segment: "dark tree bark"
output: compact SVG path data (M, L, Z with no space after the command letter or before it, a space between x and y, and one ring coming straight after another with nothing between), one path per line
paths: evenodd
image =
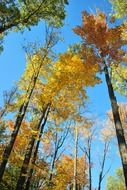
M0 165L0 181L1 181L4 174L4 173L6 166L7 163L13 147L18 133L23 120L28 106L30 99L34 89L34 87L32 88L27 101L21 105L19 110L17 118L15 122L14 129L11 135L11 139L9 143L6 147L3 154L2 161Z
M6 166L7 163L9 158L14 145L15 141L21 125L27 110L32 94L35 87L36 81L37 81L37 77L34 77L33 84L31 89L29 93L29 89L28 88L29 95L26 102L25 102L21 105L18 113L17 118L15 122L14 129L11 135L11 139L9 143L6 147L3 154L2 160L0 166L0 183L3 177Z
M42 123L40 132L39 136L39 140L38 138L34 153L32 160L32 168L31 168L27 179L26 184L25 190L29 190L31 182L32 176L33 176L34 168L33 168L35 164L37 157L39 147L41 138L44 130L44 127L46 123L50 109L48 109L46 117L43 124Z
M115 126L116 133L118 144L120 154L122 163L123 171L124 174L126 187L127 187L127 147L125 139L124 132L122 125L122 124L119 113L117 100L116 99L113 88L109 74L108 68L106 64L107 63L103 63L105 64L104 70L106 82L108 88L109 96L111 104L112 110Z
M88 151L88 156L89 170L89 190L92 190L92 173L91 168L92 168L91 155L91 144L89 144Z
M93 137L95 131L94 129L89 137L88 136L87 142L87 146L84 146L83 149L80 145L80 148L85 154L88 160L88 172L89 176L88 174L89 180L89 190L92 190L92 167L91 152L92 150L91 149Z
M58 156L58 152L59 150L62 146L68 134L68 130L69 132L68 128L59 139L58 136L58 134L56 130L55 137L55 145L53 157L51 164L51 166L49 178L48 183L49 189L52 189L53 181L53 173L55 166L56 161L59 159L61 154Z
M106 174L109 170L104 174L104 169L107 155L109 147L110 141L106 141L104 147L103 153L103 157L102 161L101 168L100 172L99 177L98 190L101 190L101 185L102 181L104 178Z
M20 173L19 179L18 179L17 183L16 190L22 190L24 186L25 182L28 169L32 153L34 146L36 140L34 136L33 136L30 141L28 145L24 159ZM38 124L37 129L38 131L40 128L41 127L42 129L42 132L46 123L49 111L47 113L47 108L49 107L46 107L42 115ZM41 126L41 124L43 120L44 118L44 123L42 124L42 128ZM46 118L45 116L46 113Z

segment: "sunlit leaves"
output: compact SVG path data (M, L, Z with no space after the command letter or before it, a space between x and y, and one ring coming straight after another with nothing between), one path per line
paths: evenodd
M114 66L116 65L111 65L111 71L112 83L115 90L116 90L121 94L125 96L127 96L127 67L124 65L118 65Z
M62 157L62 159L58 162L56 170L57 172L55 176L54 174L54 185L53 190L57 190L62 189L66 190L67 186L72 184L73 182L73 176L74 160L69 156L66 155ZM87 183L87 179L85 171L87 166L85 162L85 158L83 157L81 157L77 159L77 168L78 166L77 171L78 175L77 180L77 184L82 186L86 184Z
M107 188L105 189L110 190L116 190L117 189L122 190L126 190L125 184L124 183L124 179L123 172L121 168L120 168L116 170L115 176L112 176L108 177L107 184Z
M125 43L126 45L126 40L122 39L121 35L122 35L123 26L118 26L113 28L109 28L107 21L106 15L103 13L99 12L98 11L96 15L91 15L86 12L83 12L82 21L82 26L79 26L74 29L74 32L78 34L82 39L84 44L90 45L94 47L99 51L97 52L98 56L108 56L108 62L111 63L111 61L116 62L121 61L125 53L121 48Z
M127 16L127 1L125 0L110 0L111 4L112 3L114 11L115 11L115 17L119 18Z

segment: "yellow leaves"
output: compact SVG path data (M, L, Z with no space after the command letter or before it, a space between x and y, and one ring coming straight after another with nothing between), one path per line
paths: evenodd
M124 22L124 23L121 27L122 32L121 35L124 40L127 40L127 22Z
M34 82L34 76L38 76L38 79L35 86L33 94L32 103L37 106L41 110L44 104L51 103L52 107L56 109L59 114L65 119L74 112L77 108L76 104L80 105L82 103L81 99L82 100L87 98L85 89L87 86L91 86L95 85L98 81L96 77L96 74L98 70L98 65L96 64L97 60L93 53L90 49L87 49L85 59L81 58L80 54L74 54L70 52L65 53L60 55L57 61L54 64L48 57L44 58L40 52L38 52L30 57L28 57L26 69L22 78L19 85L23 91L21 97L19 101L24 101L28 99L27 95L28 87L30 88ZM39 72L39 76L36 74Z
M32 56L31 61L36 64L36 62L40 61L39 60L39 56L36 54Z
M27 91L29 85L33 85L34 78L37 77L38 77L39 80L40 75L43 76L43 80L44 78L45 80L50 72L50 66L52 63L51 59L48 57L48 53L45 52L45 50L40 48L36 53L30 56L27 56L27 62L25 71L22 76L21 79L18 84L21 90L23 90Z
M51 107L56 109L58 114L59 114L65 119L67 119L69 115L77 109L75 104L80 104L82 103L81 98L85 99L87 98L85 90L86 87L95 85L98 81L96 77L96 74L98 70L98 65L95 63L97 62L96 58L91 50L86 51L86 60L81 59L80 55L79 54L75 54L68 52L60 55L58 60L53 64L52 63L52 68L50 68L50 74L48 74L44 85L40 81L40 85L37 84L34 92L34 104L36 103L40 108L45 102L45 104L51 102ZM42 104L39 103L42 102ZM38 89L43 89L41 90Z
M38 130L31 130L31 133L33 136L37 136L39 132Z
M67 189L68 184L72 184L73 183L74 171L74 161L70 156L66 155L64 155L60 161L58 161L57 165L56 163L56 168L57 172L55 176L54 177L54 183L53 190ZM87 180L86 179L86 172L85 174L86 168L86 162L84 157L81 157L77 159L77 183L81 185L85 185Z

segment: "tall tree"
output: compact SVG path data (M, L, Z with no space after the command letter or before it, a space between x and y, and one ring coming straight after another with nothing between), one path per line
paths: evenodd
M88 161L88 175L89 179L88 177L89 181L89 190L92 190L92 146L95 130L96 129L91 129L91 127L86 126L89 128L87 129L80 129L80 132L83 137L86 141L83 146L80 146L80 148L85 154ZM90 126L90 123L89 124Z
M86 99L86 96L84 88L84 87L88 85L93 85L98 81L96 77L96 70L98 69L96 65L94 69L91 73L92 79L91 78L88 82L88 77L82 76L82 72L80 76L77 69L77 63L82 66L78 68L80 69L80 71L84 70L84 69L81 58L77 56L70 53L66 53L62 55L60 55L60 57L53 66L49 64L49 68L46 64L46 70L42 69L40 77L41 76L42 80L40 79L37 84L37 86L34 91L34 96L32 102L37 105L40 109L43 107L43 104L48 104L50 101L51 110L55 110L56 114L58 118L62 118L65 120L72 116L72 114L76 113L76 111L78 104L81 104L81 99L79 96L80 93L82 97ZM27 173L27 169L26 164L28 166L30 160L33 147L34 143L34 138L28 147L28 152L26 153L27 157L24 160L24 166L22 166L22 167L18 183L17 184L17 189L19 189L23 187L25 181L25 177L26 173ZM29 74L29 64L27 70L26 68L25 77L25 81L23 77L21 88L25 89L27 85L28 80L26 81L31 75L31 71ZM37 60L41 65L42 63L42 59L41 57L36 60L35 56L31 65L30 63L31 69L35 72L37 68L38 70L38 66L36 62ZM55 151L55 155L56 154L58 150L62 140L60 140ZM75 86L75 93L72 94L72 93L71 89ZM65 81L65 75L68 75L68 79L67 76ZM22 174L22 170L24 172L25 170L25 174ZM27 163L25 161L28 156ZM71 71L72 66L73 67L73 71ZM76 74L78 78L75 78L75 76ZM54 160L53 162L53 168L54 166ZM23 179L21 184L21 178ZM45 84L45 79L46 77L46 82ZM68 67L68 63L70 64ZM83 79L79 78L83 77ZM65 98L64 94L66 94ZM64 66L67 65L67 67ZM35 66L34 64L35 61ZM75 79L75 84L74 82ZM75 75L74 74L75 71Z
M121 63L125 54L125 50L122 50L122 46L126 44L126 40L122 39L121 36L122 30L120 26L117 26L113 28L109 28L109 27L106 21L106 15L98 11L97 15L91 15L86 12L83 12L83 19L82 26L79 26L74 29L75 33L76 33L82 38L83 42L81 52L82 56L85 62L86 56L87 58L88 50L86 49L90 49L95 54L97 62L100 67L101 71L104 73L107 86L110 100L112 109L115 126L117 139L118 141L118 145L122 163L125 179L126 187L127 185L127 147L124 135L124 133L120 117L118 110L118 106L111 81L110 74L109 75L110 69L110 65L118 63Z
M0 166L0 182L2 178L5 170L5 168L12 150L18 133L23 120L27 111L28 106L31 100L32 95L39 77L41 71L43 66L45 67L45 63L49 63L48 55L51 48L53 44L52 43L54 40L55 39L50 36L52 36L51 32L48 37L49 37L44 48L40 49L38 52L31 56L31 60L32 64L31 64L33 68L32 72L27 72L31 74L27 75L29 76L29 80L27 81L26 86L25 94L22 94L20 98L19 99L19 109L18 111L16 121L15 119L14 129L11 135L11 139L7 146L6 147L3 153L3 157ZM37 60L41 59L40 60L40 61ZM36 65L33 64L37 63L36 64ZM27 68L26 70L28 71Z

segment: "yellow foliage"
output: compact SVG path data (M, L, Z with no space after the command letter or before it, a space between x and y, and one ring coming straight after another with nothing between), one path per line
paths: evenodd
M54 186L51 188L54 190L58 190L63 189L61 190L66 190L68 185L73 183L74 171L73 172L74 168L74 163L73 159L69 156L65 155L67 156L63 156L62 160L59 161L57 165L56 170L57 171L53 178ZM84 185L87 183L86 171L87 167L84 157L81 157L77 159L77 184Z
M62 54L57 61L53 64L51 73L47 78L46 82L47 81L45 85L44 86L42 81L42 92L40 89L40 93L35 94L34 99L34 103L37 103L39 107L41 101L43 106L44 103L51 103L52 108L55 108L58 113L63 117L66 119L68 117L69 113L74 113L77 108L76 106L82 104L82 100L87 98L86 92L85 89L86 87L95 85L98 81L97 77L96 79L96 74L98 70L98 64L97 66L96 61L93 57L92 52L88 52L90 53L87 56L86 60L82 60L80 56L81 55L74 55L71 53L67 52L67 53Z

